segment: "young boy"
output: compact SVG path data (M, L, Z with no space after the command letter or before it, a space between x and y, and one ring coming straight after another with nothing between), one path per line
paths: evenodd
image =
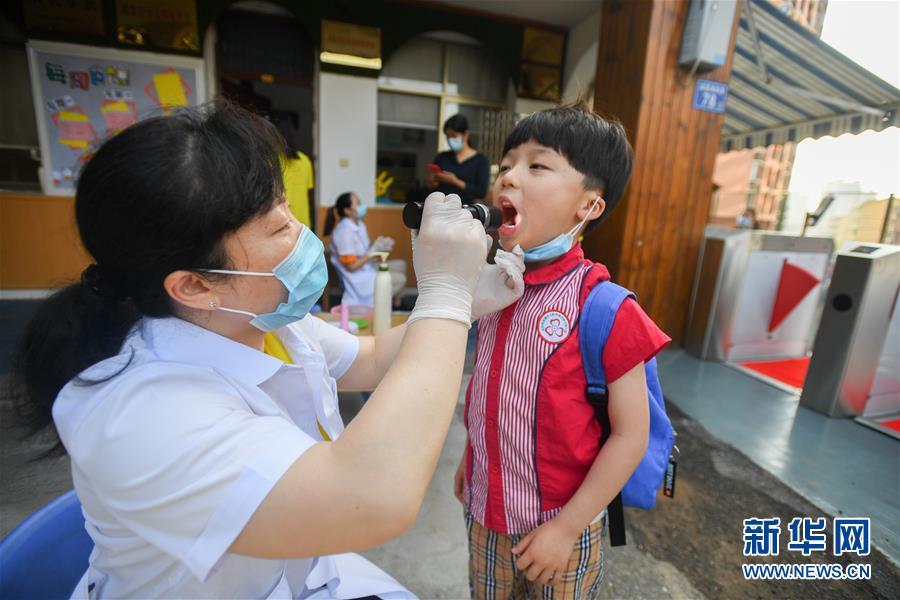
M525 251L525 291L519 302L479 320L475 370L466 395L467 447L456 473L454 490L465 507L469 538L469 575L473 599L537 598L591 598L605 575L600 538L607 504L616 496L640 461L647 447L649 414L644 365L670 341L631 298L620 306L604 349L603 364L608 383L610 430L603 432L586 397L586 379L580 351L578 322L581 307L594 285L611 277L603 265L586 260L577 237L594 228L619 200L631 171L632 150L620 124L606 121L583 105L570 105L536 113L520 121L509 134L493 192L493 203L503 209L504 223L499 231L501 247L510 250L519 244Z

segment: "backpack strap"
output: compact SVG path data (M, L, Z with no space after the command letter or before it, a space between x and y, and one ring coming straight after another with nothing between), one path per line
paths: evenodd
M603 435L600 441L601 449L610 433L610 423L608 409L608 391L602 356L605 344L611 332L617 312L623 301L629 297L634 298L634 294L628 290L609 281L599 281L590 292L582 307L579 322L579 334L581 354L587 381L587 399L594 409L601 426ZM607 507L611 546L626 545L623 504L620 492Z

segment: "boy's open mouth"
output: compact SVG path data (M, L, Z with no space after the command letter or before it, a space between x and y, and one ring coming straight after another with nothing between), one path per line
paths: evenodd
M499 205L502 211L503 223L498 232L502 235L511 235L517 230L521 221L521 217L514 205L507 198L500 198Z

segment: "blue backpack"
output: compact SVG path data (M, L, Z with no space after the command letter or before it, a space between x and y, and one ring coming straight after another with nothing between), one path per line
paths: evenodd
M636 507L648 510L653 508L660 486L665 483L664 494L673 498L676 463L673 452L675 432L666 413L664 400L658 377L655 357L645 365L650 413L648 448L640 463L621 491L608 507L611 546L625 545L625 535L623 506ZM609 281L599 281L591 291L582 308L579 325L580 347L586 375L588 401L593 405L604 434L608 435L610 429L606 379L602 362L602 353L612 328L616 314L622 302L627 298L636 298L632 292Z

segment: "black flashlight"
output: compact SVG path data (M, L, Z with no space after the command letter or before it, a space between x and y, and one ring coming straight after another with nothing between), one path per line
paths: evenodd
M477 204L464 205L461 209L469 211L473 218L478 220L483 224L486 231L490 231L498 229L502 225L503 217L502 210L498 207L481 204ZM408 202L404 208L403 213L403 221L406 226L411 229L419 229L421 224L424 202Z

